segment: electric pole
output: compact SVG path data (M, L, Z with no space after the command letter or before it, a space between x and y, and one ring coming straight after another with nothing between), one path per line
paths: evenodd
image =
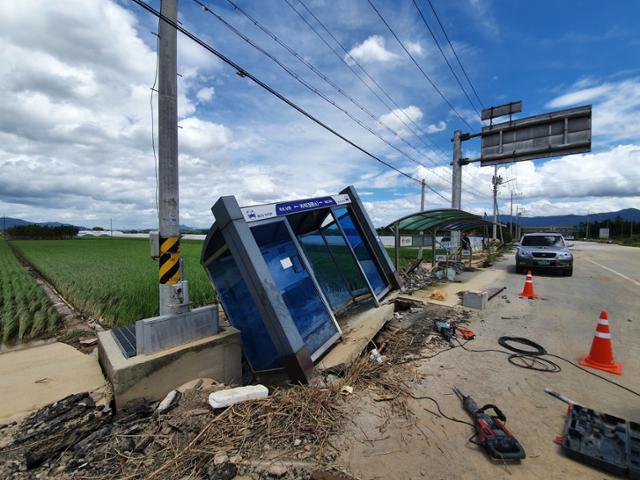
M159 217L159 242L160 248L159 273L160 315L181 313L187 309L188 297L186 289L181 288L182 266L180 251L179 208L178 141L177 106L177 31L173 25L161 19L159 23L159 51L158 126L159 130L158 141ZM161 0L161 14L175 24L177 23L178 0Z
M110 236L113 237L113 223L111 218L110 221Z
M492 236L493 240L497 240L497 234L498 212L497 198L498 188L501 183L502 185L502 177L497 175L497 165L494 165L494 174L492 179L493 189L493 227Z
M513 238L513 190L511 190L510 195L510 209L509 226L510 236Z
M460 210L461 208L462 173L462 144L462 133L459 129L454 132L453 143L452 176L452 208ZM459 231L452 231L451 235L452 251L457 252L460 245L460 240L461 236Z
M589 212L587 212L587 219L586 230L586 234L585 238L589 239Z
M421 182L421 193L420 212L424 211L425 195L425 190L426 184L424 179L422 179ZM425 232L421 231L419 232L420 238L420 247L418 253L418 259L423 259L424 234L424 233Z

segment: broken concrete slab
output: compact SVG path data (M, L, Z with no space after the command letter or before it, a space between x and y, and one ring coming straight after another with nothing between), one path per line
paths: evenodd
M212 378L221 383L230 384L241 380L241 363L242 351L239 331L232 327L225 327L220 333L148 355L139 355L129 358L125 358L109 330L98 333L99 359L107 377L112 382L116 408L120 409L130 401L141 399L152 400L161 400L170 391L193 379L204 377Z
M392 303L375 308L369 309L355 315L346 321L346 324L342 326L343 338L342 342L333 347L316 365L317 370L321 372L329 372L342 371L347 367L356 359L385 324L385 323L393 318L394 306Z
M36 410L71 394L84 391L97 392L102 396L109 390L97 360L94 356L86 355L66 344L57 342L0 354L0 423L21 419Z

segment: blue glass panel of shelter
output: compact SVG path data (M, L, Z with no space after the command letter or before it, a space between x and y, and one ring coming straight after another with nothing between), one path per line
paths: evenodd
M240 331L245 356L254 371L262 371L276 369L282 367L278 354L263 323L247 287L233 258L228 250L213 261L206 267L209 272L226 313L232 325Z
M346 235L348 241L364 271L367 278L372 287L373 291L378 295L382 293L387 287L387 284L377 264L373 259L373 256L368 246L364 241L360 232L347 208L339 208L334 210L334 213Z
M327 305L323 301L302 260L300 253L289 232L284 220L278 220L267 224L252 226L251 230L274 280L294 322L306 346L311 354L318 350L327 342L337 334L338 330Z

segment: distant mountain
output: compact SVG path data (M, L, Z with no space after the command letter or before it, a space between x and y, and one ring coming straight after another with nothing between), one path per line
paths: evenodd
M569 227L576 226L583 222L587 223L587 215L560 215L556 216L541 216L531 217L521 216L521 225L525 227L544 227L548 226ZM613 220L618 216L627 221L640 222L640 209L632 208L618 210L620 211L588 214L588 218L591 222L596 221L600 222L606 220ZM500 215L500 222L505 223L510 222L511 218L509 215Z
M11 228L15 226L34 225L41 225L51 227L57 227L61 226L72 225L68 223L52 222L34 222L28 221L21 219L9 217L0 217L0 229L7 229ZM78 226L82 230L86 229L86 227Z

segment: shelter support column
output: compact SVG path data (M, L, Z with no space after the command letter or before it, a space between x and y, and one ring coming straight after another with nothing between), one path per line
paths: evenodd
M339 193L346 194L351 198L350 210L358 223L362 226L361 230L363 235L385 276L392 289L397 289L401 288L401 279L397 271L398 262L395 269L386 250L377 235L374 225L366 211L362 202L353 186L348 186Z
M398 222L395 226L394 237L394 261L396 270L400 269L399 268L400 250L400 231Z
M432 268L435 267L436 263L436 231L434 230L433 229L431 237L432 253Z
M314 366L310 354L303 341L257 244L234 196L226 196L221 198L211 207L217 224L232 255L236 260L238 268L285 368L292 380L306 383L312 378Z

